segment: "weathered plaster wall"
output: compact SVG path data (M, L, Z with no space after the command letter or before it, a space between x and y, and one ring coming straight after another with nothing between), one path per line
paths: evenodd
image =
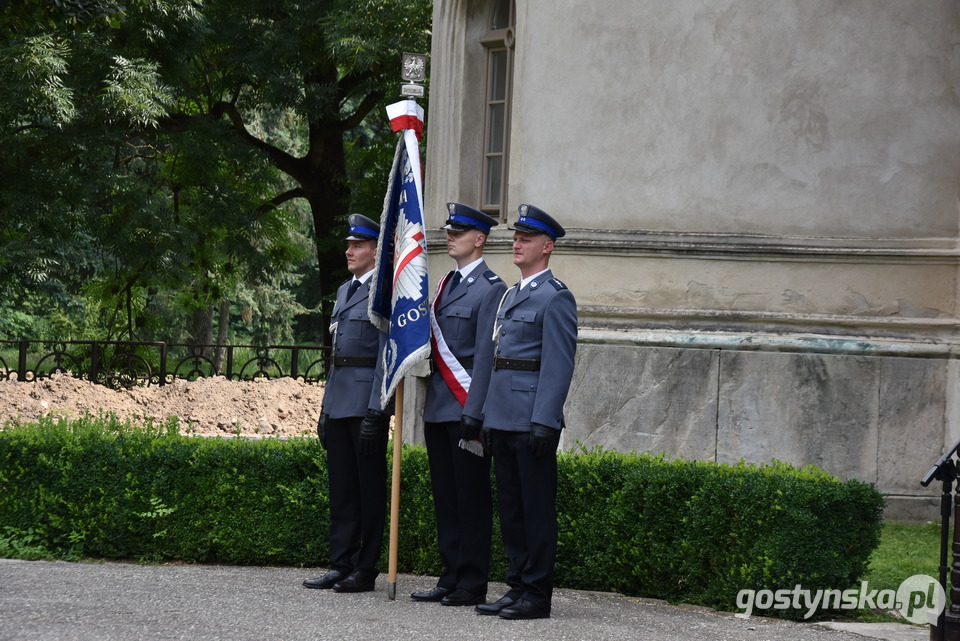
M940 359L842 354L786 353L725 349L633 346L587 334L579 346L576 374L567 407L568 426L562 441L563 449L601 445L624 451L663 452L673 457L731 463L743 460L760 463L777 459L798 465L814 464L841 478L870 481L891 497L892 515L913 518L934 518L938 493L918 485L937 458L937 446L945 439L944 428L955 409L952 395L958 381L954 362ZM957 439L946 435L951 444Z
M823 0L680 2L559 0L551 3L519 2L511 187L517 199L535 201L574 225L592 228L774 233L780 235L915 238L957 236L957 178L960 174L958 108L960 8L951 0Z
M960 6L953 0L720 0L713 2L635 0L518 2L509 184L510 220L519 202L534 202L570 228L550 266L577 296L582 328L564 442L663 452L684 458L815 463L842 477L872 481L891 496L891 515L936 518L938 491L918 486L930 463L960 436L957 392L960 171ZM478 42L489 0L435 2L426 183L427 226L439 228L449 199L477 204L483 91L483 48ZM509 254L510 232L502 228L491 235L487 260L509 283L519 278ZM430 233L433 280L450 268L436 231ZM410 385L410 422L416 423L418 385Z

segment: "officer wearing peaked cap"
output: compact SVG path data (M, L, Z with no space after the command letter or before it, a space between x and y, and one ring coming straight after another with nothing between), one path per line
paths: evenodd
M510 589L498 602L476 606L479 614L497 614L504 619L536 619L550 616L558 532L556 509L557 473L556 451L564 424L563 408L572 378L577 335L577 314L574 296L561 281L553 277L548 265L555 241L566 233L562 226L543 210L527 203L518 206L519 218L514 225L513 262L520 269L522 280L505 294L498 311L494 335L496 344L493 369L484 405L482 439L493 454L503 542L509 561L506 581Z
M381 225L368 217L357 213L353 213L348 216L348 222L349 228L347 236L345 238L346 241L356 241L371 240L376 241L379 237Z
M375 264L379 224L364 215L352 214L348 217L349 231L345 239L347 267L354 276L339 287L331 320L333 348L317 430L321 443L327 450L330 514L329 555L331 569L324 576L304 581L304 587L324 589L332 588L335 592L360 592L373 590L381 551L386 511L386 467L384 463L390 412L380 410L380 393L383 370L382 357L386 336L371 323L368 316L369 285Z
M507 229L532 234L544 234L549 237L551 241L556 241L556 239L565 235L565 229L542 209L529 204L521 204L518 208L519 217L516 223Z
M428 454L438 533L438 547L444 569L435 588L410 595L416 601L438 602L448 606L473 606L486 601L492 529L492 500L489 476L490 459L478 441L482 425L482 408L492 370L493 350L492 332L497 308L507 285L485 265L482 255L489 230L499 222L482 212L461 203L447 203L448 217L445 226L447 254L456 261L456 268L441 281L431 309L432 367L424 407L425 439Z
M473 229L485 234L489 234L491 228L498 225L498 221L486 214L478 210L463 204L451 202L447 204L448 214L448 218L445 225L440 228L444 230L463 231Z

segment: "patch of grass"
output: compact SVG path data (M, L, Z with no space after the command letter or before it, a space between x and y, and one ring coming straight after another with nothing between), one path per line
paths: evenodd
M905 579L916 574L926 574L935 578L939 577L940 539L941 528L939 522L930 522L919 524L888 522L883 524L880 544L871 557L865 580L869 581L871 588L896 590Z
M913 523L885 522L882 527L880 544L871 556L867 572L862 580L867 582L870 590L891 590L896 591L904 580L914 575L925 574L939 580L941 526L939 522ZM852 620L863 622L904 622L903 620L884 611L865 609L849 613ZM954 523L951 521L951 546ZM948 556L948 564L953 557Z

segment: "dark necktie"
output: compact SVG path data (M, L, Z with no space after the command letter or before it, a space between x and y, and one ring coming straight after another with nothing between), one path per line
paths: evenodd
M346 300L349 301L357 291L359 289L361 282L357 279L351 280L348 290Z
M455 271L452 277L449 287L447 288L447 292L450 293L454 290L461 281L462 277L460 271Z

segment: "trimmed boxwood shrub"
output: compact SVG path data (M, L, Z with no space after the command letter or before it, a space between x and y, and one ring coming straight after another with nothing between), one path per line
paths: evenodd
M162 426L133 427L110 418L88 418L67 422L42 421L39 425L9 426L0 433L0 524L40 536L53 553L108 558L261 564L321 564L326 555L325 533L329 525L326 498L325 453L315 439L278 440L208 439L179 435L175 421Z
M866 570L870 555L879 543L884 498L873 485L857 481L840 482L815 466L796 468L777 461L769 465L718 465L710 462L670 461L663 457L598 451L587 454L564 454L560 459L558 583L570 587L614 590L627 594L709 605L736 611L736 594L742 589L792 589L799 584L809 590L852 587Z
M247 564L323 566L327 563L328 512L325 452L315 438L247 440L190 437L178 433L177 424L132 426L108 415L63 422L47 420L27 425L8 424L0 435L0 540L29 539L30 550L45 549L53 556ZM702 604L734 611L740 589L846 588L857 584L879 539L883 497L872 485L856 481L841 482L813 466L797 468L782 463L722 465L599 450L559 455L557 585ZM421 447L403 446L401 485L399 571L435 575L440 573L427 455ZM495 515L491 579L501 581L507 567ZM386 544L381 568L388 564Z

